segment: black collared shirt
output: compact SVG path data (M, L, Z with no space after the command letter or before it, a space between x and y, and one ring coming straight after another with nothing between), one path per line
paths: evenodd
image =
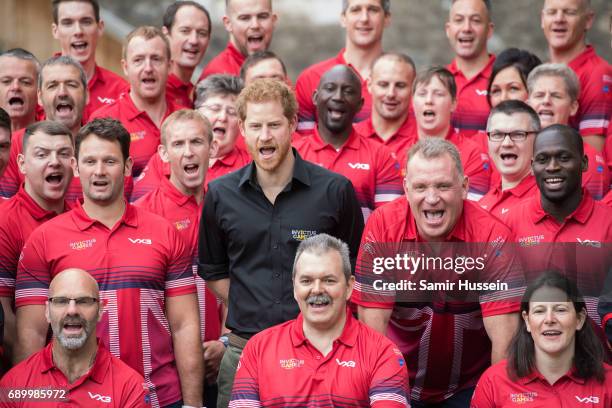
M301 241L313 235L324 232L343 240L348 244L353 265L357 254L363 228L363 217L351 182L343 176L303 160L294 149L295 162L292 179L277 197L274 204L267 199L257 181L255 163L250 164L237 171L212 181L206 194L200 226L199 253L199 274L206 280L230 279L229 304L226 326L239 335L248 337L264 329L297 317L299 310L293 297L292 268L297 247Z

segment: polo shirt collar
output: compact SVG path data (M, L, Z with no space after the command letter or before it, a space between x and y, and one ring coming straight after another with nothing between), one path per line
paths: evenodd
M97 383L102 384L105 378L111 362L111 357L109 352L98 342L98 347L95 359L91 369L74 383L69 385L74 386L81 384L88 378L89 378ZM60 370L55 365L53 361L52 351L54 342L50 342L42 351L42 373L46 373L54 369Z
M564 223L572 219L573 219L582 224L586 223L592 214L594 207L594 200L586 189L582 188L583 197L578 207L569 215L565 218ZM551 216L543 210L541 203L541 195L537 195L533 197L531 216L533 223L538 223Z
M122 94L119 99L121 105L120 108L126 111L126 118L128 121L132 121L140 115L144 115L148 118L148 114L143 110L139 110L135 105L130 95L131 90L129 90ZM171 113L180 108L180 106L172 102L171 97L170 99L166 93L166 111L164 115L164 120Z
M177 76L173 73L169 73L167 80L170 86L177 89L183 89L190 93L192 88L193 88L193 84L190 82L184 82Z
M545 383L546 384L550 384L535 367L534 370L528 375L524 377L519 378L517 382L522 385L526 385L537 380ZM574 382L578 384L583 384L586 382L585 379L576 376L576 370L573 366L568 372L558 379L556 383L562 379L567 378Z
M160 187L162 192L174 202L182 207L191 202L197 206L197 203L195 197L191 195L186 195L177 189L167 177L162 177Z
M487 63L479 73L469 80L470 83L480 76L486 79L490 78L491 72L491 68L496 58L494 54L489 54L489 59ZM460 75L464 76L463 72L457 67L456 59L454 59L448 67L449 71L454 75Z
M358 323L352 315L350 308L347 305L346 310L346 318L345 325L341 334L336 340L349 347L353 347L356 343L359 330L358 329ZM298 317L293 322L290 331L290 336L293 347L298 347L304 344L308 341L304 334L303 327L303 314L299 313Z
M363 122L360 122L360 134L364 137L366 137L374 139L385 144L389 143L393 140L399 137L403 137L414 136L415 129L411 126L412 122L411 114L413 113L409 112L405 120L398 130L391 137L385 141L378 135L373 125L373 122L371 116Z
M84 209L82 205L83 204L81 200L79 200L74 207L72 211L72 217L74 221L76 226L82 231L83 231L89 228L98 221L90 218ZM122 217L116 225L125 224L132 227L137 227L138 224L137 219L137 212L135 208L132 204L125 202L126 205L124 213Z
M351 67L355 73L356 73L359 78L362 85L365 83L365 79L360 74L358 69L351 64L346 61L344 57L344 54L346 50L345 48L342 48L339 52L335 58L335 62L338 64L345 65Z
M418 231L414 217L411 212L407 199L402 209L402 214L398 215L398 217L403 217L407 220L406 224L406 228L404 232L404 238L408 241L422 241L422 238L419 236ZM463 200L463 210L453 229L445 241L448 242L456 240L462 242L466 242L466 220L465 222L466 207L472 204L466 200Z
M231 57L233 59L239 64L237 65L242 65L246 58L234 45L231 41L228 41L228 44L226 48L227 51Z
M360 136L355 130L352 126L351 132L345 143L337 151L339 152L345 149L359 150L361 143ZM330 148L336 151L336 148L329 143L325 142L318 131L318 126L315 126L314 130L314 134L310 138L311 144L316 151L322 150L326 148Z
M580 67L585 64L588 60L592 58L596 55L595 50L591 44L586 46L585 50L578 55L571 61L567 64L573 69L576 69Z
M295 159L293 171L292 180L295 180L309 187L311 183L310 175L304 161L299 154L296 149L292 147L291 149ZM239 187L243 186L247 183L258 186L256 175L256 165L254 159L245 167L239 182Z
M222 157L217 159L213 165L211 167L219 166L223 165L225 167L232 167L235 163L239 155L238 154L238 148L234 147L231 152L226 155Z
M87 84L88 91L89 89L90 91L97 82L98 82L102 85L106 83L106 81L100 69L96 64L94 68L94 72L92 76L89 80Z
M17 193L17 196L28 212L35 220L39 221L46 218L51 218L57 215L54 211L48 211L44 209L25 191L24 184L21 185ZM69 209L64 201L64 210Z
M535 178L532 174L530 174L521 180L519 184L512 188L504 191L502 191L502 184L501 179L493 188L495 194L500 195L503 193L508 193L518 198L522 197L530 190L536 185Z

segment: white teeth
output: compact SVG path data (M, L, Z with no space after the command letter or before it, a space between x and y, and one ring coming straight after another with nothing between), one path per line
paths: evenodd
M563 181L563 179L559 178L549 178L545 179L545 182L550 183L559 183Z
M424 211L425 217L432 220L435 219L439 219L443 217L444 211Z

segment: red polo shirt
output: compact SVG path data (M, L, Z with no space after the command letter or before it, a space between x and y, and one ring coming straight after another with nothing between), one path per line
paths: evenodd
M612 207L612 190L610 190L606 196L602 199L602 203L610 207Z
M572 118L570 122L572 126L578 129L583 136L592 135L606 135L612 112L612 66L605 60L596 54L595 50L591 45L587 45L585 50L571 61L567 64L576 74L580 82L580 95L578 99L579 106L577 114Z
M0 214L0 297L6 297L14 299L15 291L15 280L19 256L26 241L34 229L56 216L55 212L45 210L38 205L31 196L27 193L22 185L17 194L10 199L3 205ZM67 204L65 204L65 211L68 210Z
M134 159L134 164L132 173L134 177L137 177L146 165L151 156L156 153L160 140L160 130L145 111L140 111L134 104L128 91L116 101L110 105L103 107L92 114L90 119L109 117L119 120L130 134L131 138L130 151L130 156ZM162 121L172 113L185 107L177 105L170 99L166 99L167 105L167 110Z
M608 192L610 184L610 174L605 157L605 153L599 152L593 147L587 143L584 143L584 153L588 159L588 166L587 171L582 174L582 186L588 190L592 197L596 200L601 200Z
M355 273L356 281L351 301L364 307L394 309L387 331L387 337L397 345L407 360L412 400L430 403L440 402L458 392L475 385L482 372L490 365L491 344L483 324L483 317L513 313L519 311L520 289L523 283L522 276L510 247L514 237L508 227L470 201L464 200L462 213L446 242L481 243L497 243L488 248L486 255L479 252L478 256L486 256L485 272L489 283L498 280L509 284L509 290L489 293L490 298L480 297L480 302L470 302L437 300L425 303L396 302L396 291L375 289L371 267L371 257L376 256L392 243L421 242L407 199L402 197L372 212L364 230ZM396 249L385 255L396 256ZM477 247L482 250L482 244Z
M60 369L55 365L52 355L53 343L49 343L45 348L34 354L10 370L0 381L3 396L0 400L0 407L42 408L51 407L105 407L139 408L150 406L149 396L145 394L145 386L143 377L119 359L112 356L106 348L99 344L93 365L88 372L71 384ZM61 390L65 393L66 400L58 401L32 399L19 402L6 399L9 391L18 389L44 389Z
M468 176L469 182L468 188L469 192L468 198L475 201L480 200L488 191L490 187L491 169L491 165L489 157L485 150L484 152L473 138L468 136L461 131L451 128L448 133L446 139L457 147L459 151L465 175Z
M519 184L512 188L504 190L502 190L501 180L494 186L488 192L478 203L481 207L498 218L504 215L508 212L510 207L514 206L528 198L540 194L533 175L529 175L519 182Z
M241 67L246 58L229 40L226 48L211 60L202 72L198 80L198 83L210 75L219 74L227 74L237 76L239 76Z
M405 171L404 170L406 158L406 154L409 149L416 141L416 125L414 117L410 112L405 121L395 134L386 140L383 140L377 133L373 125L371 117L354 125L356 132L359 133L365 137L386 146L391 152L393 159L397 160L402 170L402 176Z
M243 351L237 368L229 408L247 407L310 406L391 407L409 407L406 365L401 354L394 344L382 335L352 317L348 309L343 333L333 343L332 349L327 356L322 355L303 334L303 317L301 313L296 319L267 329L251 338Z
M213 180L243 167L252 161L250 154L245 150L235 147L231 152L223 157L218 159L209 167L206 178L206 187Z
M339 149L323 141L316 128L314 133L310 136L301 138L294 142L294 146L298 151L304 160L310 161L330 170L343 175L351 180L365 220L374 209L402 195L403 189L399 169L399 165L396 160L392 159L391 154L386 148L368 138L363 137L353 130L344 145Z
M158 215L169 221L183 238L192 255L193 272L198 290L198 301L200 309L201 336L204 341L217 340L221 333L221 322L222 318L220 304L214 294L206 287L206 283L197 273L198 228L202 209L202 205L198 205L194 197L185 195L178 190L167 178L163 176L160 186L155 190L150 192L138 200L134 205Z
M173 73L169 73L166 86L166 91L167 99L171 100L175 105L187 107L193 109L193 95L194 85L190 82L184 82Z
M307 134L314 132L317 123L316 108L312 100L313 93L318 87L320 80L324 73L336 65L347 65L352 68L359 77L361 81L361 90L364 101L362 109L354 117L353 122L356 123L365 120L371 116L371 96L367 88L367 78L362 78L359 74L357 69L350 64L348 64L344 58L345 49L342 49L337 56L312 65L304 70L298 77L296 83L296 97L299 105L298 120L298 133Z
M16 308L27 305L43 305L48 295L49 282L59 272L68 268L80 268L86 270L97 280L105 312L97 326L97 335L114 355L143 375L155 402L156 398L162 406L179 401L181 397L180 385L173 352L173 344L165 312L165 298L190 294L196 291L192 269L191 254L176 229L163 218L128 204L123 216L112 229L89 217L80 204L72 210L60 215L45 223L34 231L24 247L18 267L16 287Z
M488 62L480 72L470 79L466 78L462 71L457 67L456 60L453 60L451 64L447 66L450 72L454 75L457 87L457 105L452 117L452 126L457 128L468 136L477 138L477 142L487 149L486 126L490 109L487 99L487 90L488 82L492 72L492 67L495 60L495 56L490 54Z
M111 71L96 65L93 76L89 80L87 84L89 95L89 99L87 104L84 109L82 121L84 123L89 122L91 115L97 110L116 101L122 93L129 91L129 84L125 79Z
M507 361L504 360L487 369L479 381L472 399L470 408L514 408L518 407L541 408L557 407L561 408L580 407L612 407L612 367L604 362L605 378L603 384L592 378L588 380L577 377L573 368L552 385L536 370L528 376L519 378L515 380L510 379L507 372Z

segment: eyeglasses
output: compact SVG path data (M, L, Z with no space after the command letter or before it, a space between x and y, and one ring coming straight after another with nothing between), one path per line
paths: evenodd
M487 132L488 137L490 141L499 142L503 141L507 135L513 142L518 142L526 140L529 134L538 133L534 131L513 131L509 132L497 131L493 131L491 132Z
M218 114L225 110L226 114L231 117L235 117L237 116L237 112L235 108L231 107L225 107L219 104L215 104L211 105L203 105L199 108L203 108L213 113Z
M98 299L93 297L80 297L76 298L60 297L49 297L48 300L53 306L58 307L67 307L71 301L75 301L75 305L78 307L88 307L98 302Z

